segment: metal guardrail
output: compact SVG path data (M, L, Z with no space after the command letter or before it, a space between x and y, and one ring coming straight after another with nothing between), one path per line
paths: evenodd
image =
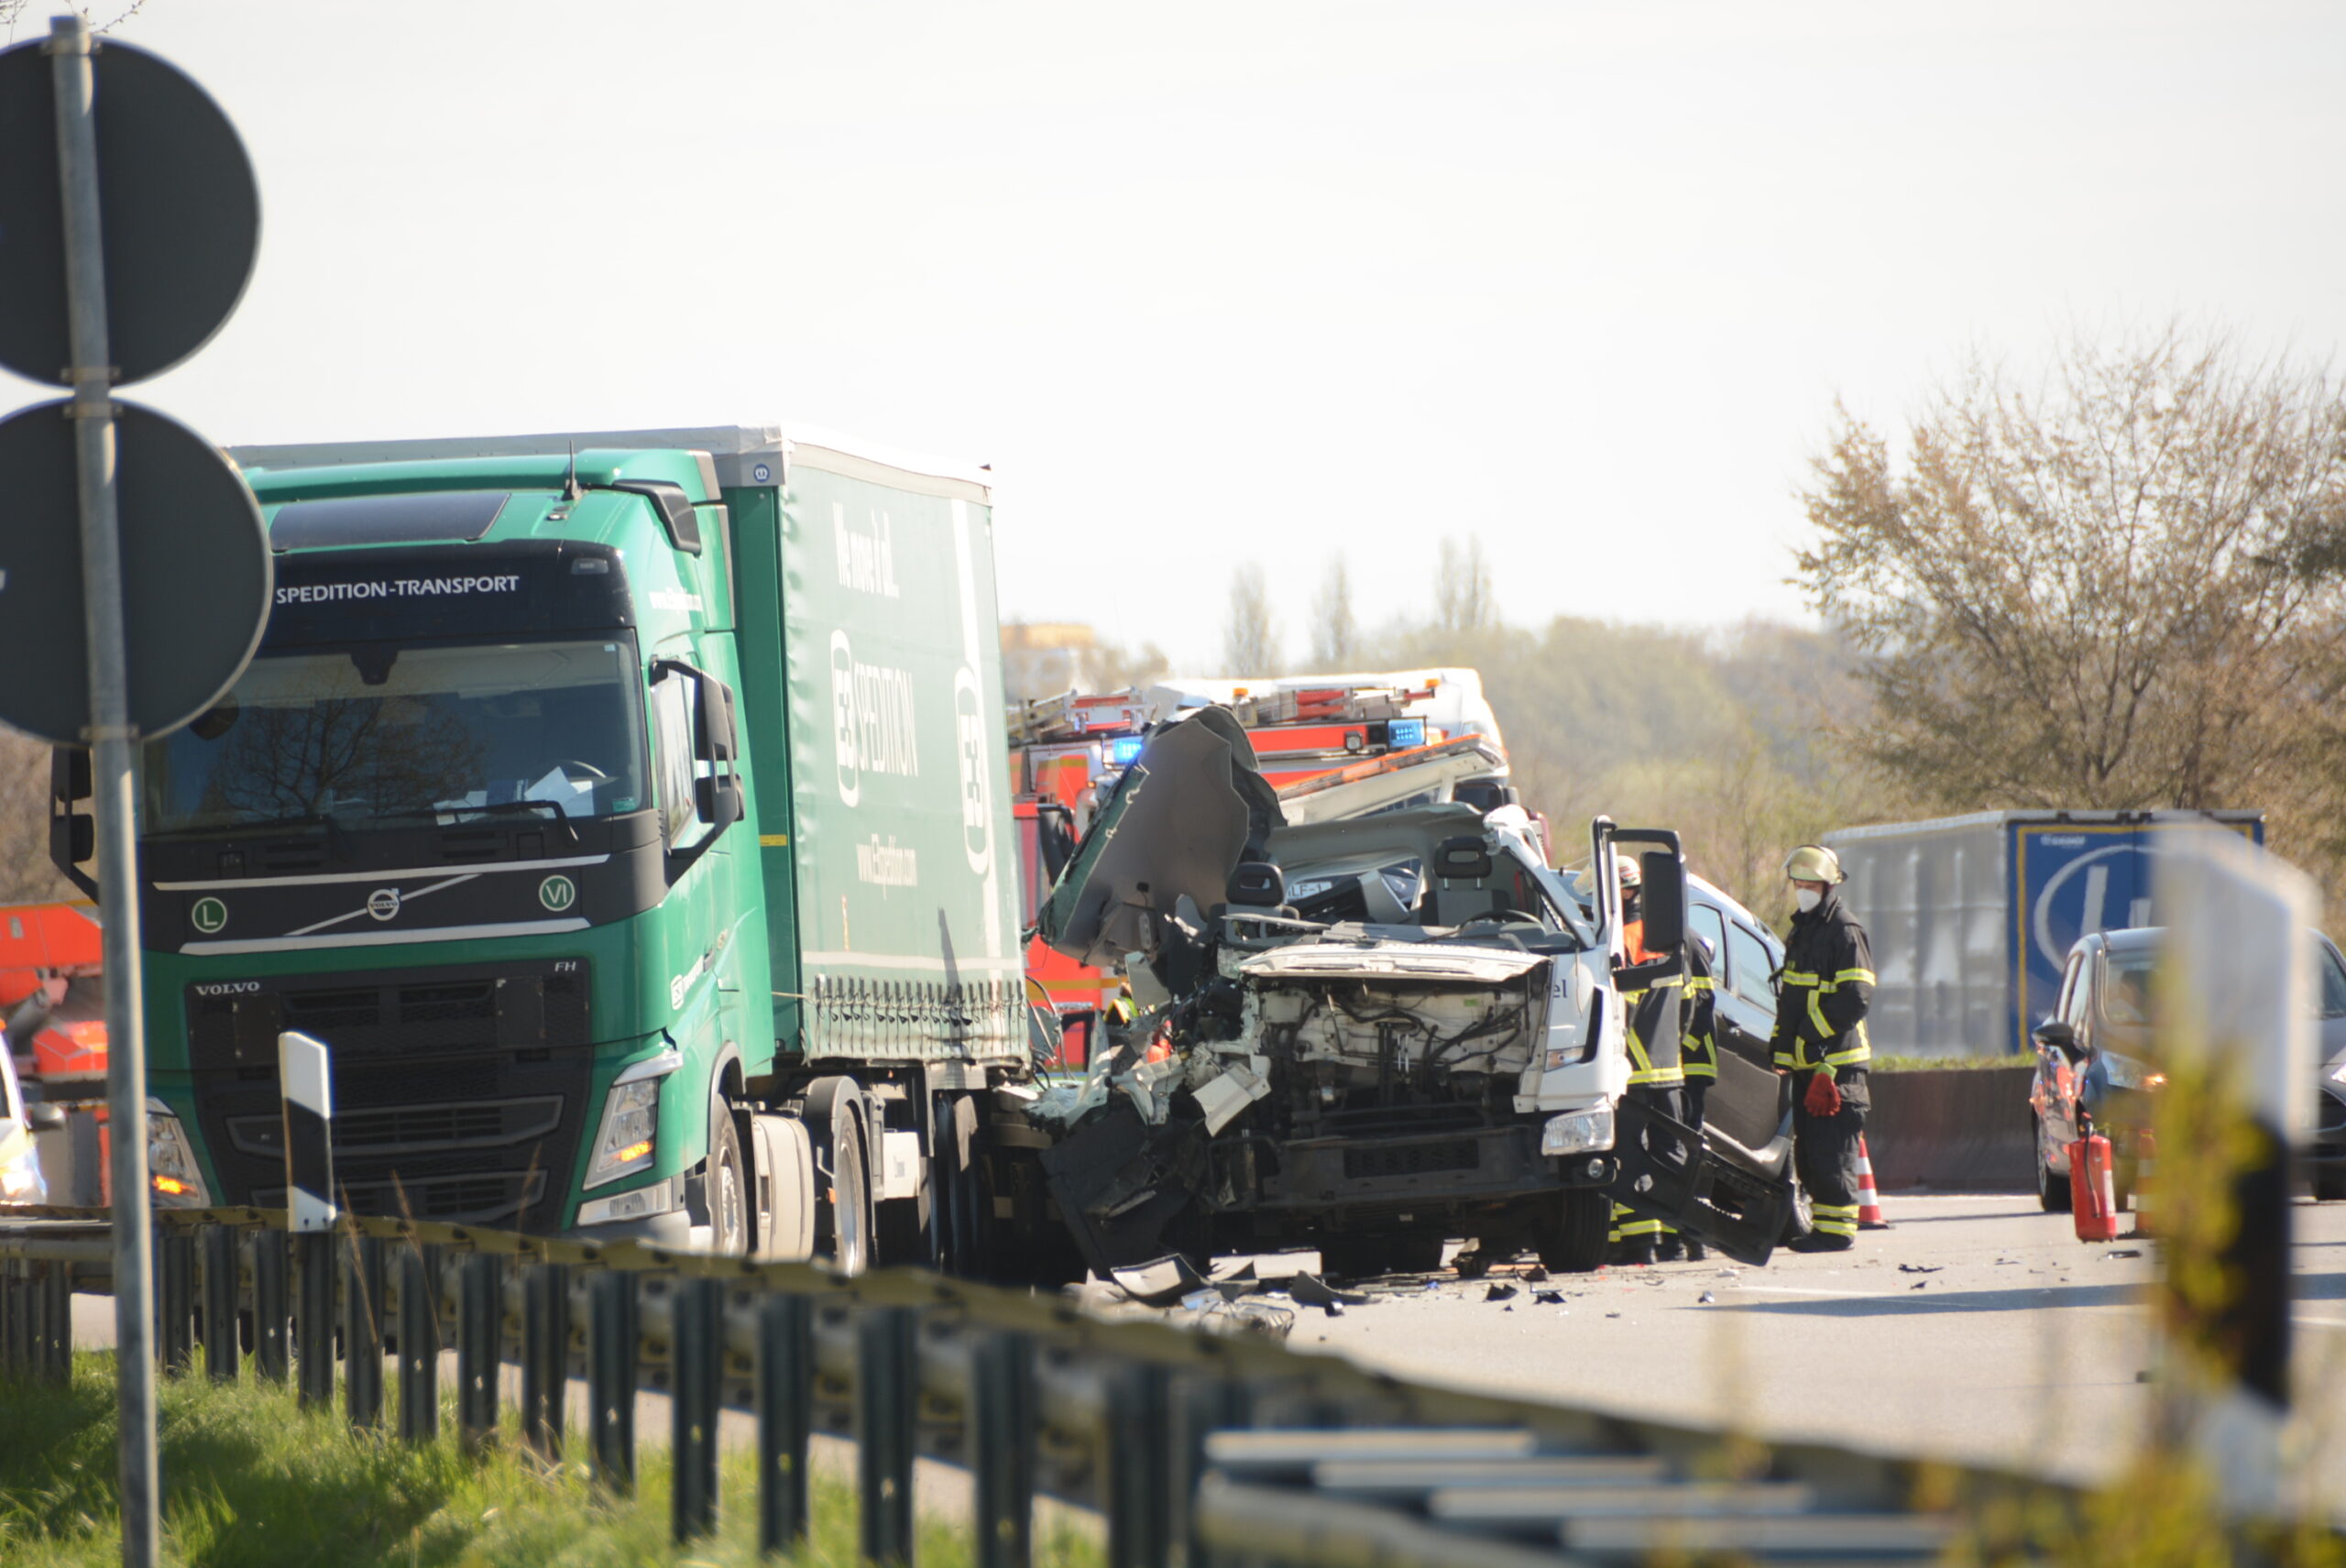
M345 1217L335 1232L288 1234L282 1211L157 1212L155 1353L166 1372L235 1379L243 1356L312 1406L340 1398L355 1426L382 1427L390 1402L400 1439L427 1442L438 1432L442 1349L455 1352L457 1426L466 1442L486 1443L498 1430L500 1364L519 1363L523 1440L549 1457L562 1453L568 1380L586 1381L589 1474L613 1495L634 1490L639 1389L671 1398L672 1529L681 1541L716 1528L720 1411L755 1413L759 1539L767 1550L790 1550L807 1531L810 1437L820 1431L856 1439L862 1552L875 1563L911 1562L916 1454L968 1466L974 1482L973 1542L981 1568L1021 1568L1031 1560L1033 1503L1044 1494L1103 1511L1112 1568L1203 1568L1211 1563L1545 1564L1643 1561L1657 1550L1735 1553L1753 1561L1928 1562L1973 1512L2047 1495L2034 1481L1810 1444L1759 1445L1716 1432L1416 1384L1252 1334L1219 1335L1092 1315L1069 1301L897 1268L848 1278L820 1267L534 1238L459 1225ZM44 1209L0 1219L0 1372L55 1381L71 1376L71 1291L104 1289L112 1252L104 1211Z

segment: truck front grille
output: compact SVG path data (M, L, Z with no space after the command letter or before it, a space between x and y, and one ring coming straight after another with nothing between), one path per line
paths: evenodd
M541 1203L546 1190L545 1172L531 1172L515 1175L459 1176L412 1181L338 1182L340 1199L353 1212L480 1225L513 1223ZM285 1207L286 1189L257 1189L252 1201L261 1208Z
M559 1127L563 1100L557 1095L518 1100L453 1104L417 1104L339 1113L332 1119L332 1143L338 1156L367 1151L385 1155L498 1146L548 1135ZM260 1115L237 1118L230 1123L231 1140L239 1151L275 1157L283 1157L282 1117Z
M285 1191L281 1113L275 1070L277 1033L298 1029L328 1047L336 1180L356 1212L510 1226L542 1234L557 1229L586 1123L592 1044L587 964L576 959L292 977L187 989L190 1058L198 1083L199 1120L228 1202L278 1206Z

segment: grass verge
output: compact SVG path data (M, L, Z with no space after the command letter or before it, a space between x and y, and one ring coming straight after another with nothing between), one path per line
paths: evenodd
M287 1389L247 1377L231 1386L192 1376L163 1384L159 1420L166 1560L192 1568L312 1568L381 1564L436 1568L690 1564L718 1568L756 1563L751 1453L727 1454L722 1481L725 1523L719 1536L676 1549L668 1541L669 1475L665 1449L642 1445L637 1498L615 1504L597 1497L580 1464L546 1464L522 1446L513 1427L481 1455L464 1453L455 1438L453 1401L444 1407L440 1441L410 1447L383 1433L354 1431L337 1411L303 1411ZM107 1568L119 1562L114 1362L111 1353L78 1355L70 1389L0 1383L0 1561L14 1568ZM818 1475L814 1481L814 1532L800 1563L845 1566L858 1562L856 1497L848 1484ZM973 1558L966 1527L925 1519L919 1553L924 1568L961 1568ZM1089 1568L1102 1558L1097 1543L1069 1533L1036 1541L1036 1560L1063 1568ZM575 1434L565 1452L584 1452Z
M1886 1055L1876 1055L1867 1065L1873 1073L1889 1073L1928 1070L1980 1070L2028 1067L2034 1064L2032 1057L2018 1055L1946 1058Z

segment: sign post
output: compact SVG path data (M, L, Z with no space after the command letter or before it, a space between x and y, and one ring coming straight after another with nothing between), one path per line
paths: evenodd
M236 131L197 85L164 62L130 46L98 46L82 16L55 17L49 39L0 52L0 364L35 380L64 385L71 397L0 421L0 473L11 502L0 518L0 718L58 744L89 746L106 986L122 1554L126 1568L152 1568L159 1554L151 1215L134 762L137 744L187 722L219 699L252 656L266 616L271 567L257 504L232 468L183 426L113 398L115 386L159 373L199 349L232 312L250 276L258 241L258 189ZM80 669L56 667L58 648L80 646ZM213 576L216 598L189 585L188 571Z
M155 1370L149 1342L153 1314L141 959L138 933L133 757L122 596L111 368L101 230L90 33L82 17L55 17L50 43L65 254L73 425L81 505L83 605L91 703L89 729L104 926L114 1220L114 1273L120 1425L120 1513L125 1568L146 1568L160 1556Z

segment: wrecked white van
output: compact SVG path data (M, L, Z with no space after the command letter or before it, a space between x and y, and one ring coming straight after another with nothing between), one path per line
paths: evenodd
M1649 986L1677 960L1616 974L1622 931L1612 866L1618 853L1640 854L1650 945L1675 952L1684 916L1684 870L1674 833L1594 823L1591 905L1548 867L1525 812L1400 795L1369 814L1289 823L1240 725L1208 707L1153 731L1046 903L1039 927L1051 946L1087 963L1124 969L1143 1012L1121 1050L1099 1052L1087 1080L1047 1093L1029 1114L1054 1140L1041 1157L1053 1196L1088 1264L1102 1272L1166 1255L1317 1245L1331 1269L1354 1274L1435 1267L1445 1238L1474 1237L1487 1255L1535 1250L1551 1269L1589 1269L1601 1261L1616 1197L1756 1263L1766 1260L1792 1201L1788 1124L1773 1075L1735 1079L1740 1093L1768 1096L1734 1121L1778 1129L1759 1149L1686 1128L1623 1100L1628 1071L1618 985Z

